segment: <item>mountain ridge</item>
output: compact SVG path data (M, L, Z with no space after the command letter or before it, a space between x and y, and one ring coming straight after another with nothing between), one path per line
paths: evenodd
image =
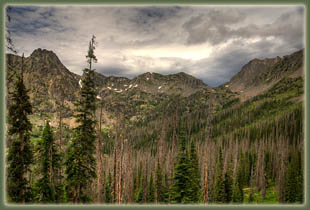
M245 64L237 74L232 77L230 81L222 85L228 88L232 91L241 94L244 100L248 99L252 97L261 93L269 88L284 77L288 76L290 77L303 76L303 59L304 51L305 50L301 49L289 55L283 56L282 58L278 56L274 58L254 59Z
M295 74L299 72L296 76L300 76L302 64L303 50L284 57L268 58L262 60L254 59L250 61L228 82L215 88L207 85L201 80L183 72L168 75L164 75L157 73L146 72L131 79L125 77L107 76L95 71L95 82L98 89L98 94L104 96L103 98L109 103L105 109L106 122L111 114L116 118L117 112L121 111L127 119L134 121L143 119L146 113L152 115L153 110L162 103L175 95L179 95L186 98L189 102L184 102L194 107L198 106L211 112L213 112L220 107L233 103L238 99L245 100L261 93L269 88L283 77ZM24 59L25 67L24 77L26 86L30 91L30 96L34 109L34 113L56 113L59 107L59 101L62 101L67 108L64 116L69 117L73 115L74 103L77 100L79 92L79 80L83 77L68 70L53 51L38 48L28 57ZM7 77L13 77L21 69L21 57L16 55L8 54L6 58L8 67ZM9 92L12 87L12 83L7 83ZM72 119L69 124L74 125ZM266 78L272 81L266 82Z

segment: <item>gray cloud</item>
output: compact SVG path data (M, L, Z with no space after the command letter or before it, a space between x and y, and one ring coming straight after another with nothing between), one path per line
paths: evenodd
M128 69L115 67L116 66L107 67L109 66L106 66L102 67L98 67L100 68L96 67L99 69L97 72L107 76L120 76L130 78L132 78L136 75L134 74L130 74Z
M96 70L106 75L133 77L148 71L165 74L176 73L182 71L202 79L209 84L215 86L227 81L251 59L280 56L294 52L304 47L304 7L291 5L293 6L158 6L29 6L14 6L7 12L12 17L7 29L11 31L13 41L18 51L30 55L35 48L45 48L54 51L67 68L79 75L86 66L86 56L89 40L92 34L96 34L98 45L95 52L99 62L95 66Z
M300 42L303 36L303 8L298 6L295 11L290 11L282 14L275 20L270 19L268 22L261 25L249 22L249 23L242 27L237 28L231 27L231 25L245 22L246 16L243 10L239 9L215 9L207 10L206 13L194 16L186 22L184 23L183 27L188 34L187 44L200 44L204 42L208 42L213 45L225 42L232 38L241 38L262 37L275 36L284 40L285 41L289 41L296 39ZM261 15L265 14L262 10Z
M186 22L185 22L183 26L185 30L189 34L187 40L187 44L199 44L207 41L213 44L218 44L222 42L227 40L231 35L232 29L229 28L229 25L242 21L245 17L243 12L235 9L207 9L205 12L197 16L194 16Z

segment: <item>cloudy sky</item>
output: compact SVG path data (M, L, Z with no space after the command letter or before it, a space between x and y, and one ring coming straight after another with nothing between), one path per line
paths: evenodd
M170 74L180 72L185 72L201 79L206 83L212 86L217 86L227 81L240 70L242 66L252 59L287 55L304 47L304 6L242 6L237 6L13 6L6 8L11 20L6 26L20 55L23 51L27 57L37 48L47 49L54 51L65 66L74 73L81 74L86 65L86 55L90 38L94 34L98 43L95 52L99 62L95 65L96 71L106 75L125 76L131 78L145 72L157 72L163 74Z

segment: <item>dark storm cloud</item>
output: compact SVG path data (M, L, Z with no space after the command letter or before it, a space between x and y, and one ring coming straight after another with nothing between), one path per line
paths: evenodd
M130 20L134 21L139 27L139 28L144 25L146 25L150 27L157 23L159 23L163 21L166 21L167 19L175 17L176 13L182 8L180 7L143 7L137 9L137 15Z
M183 24L183 27L188 34L187 44L199 44L204 42L208 42L212 44L217 44L227 40L231 35L232 29L229 28L229 25L242 21L245 17L243 12L236 10L232 10L226 11L228 10L212 9L207 9L204 13L191 17L188 21Z
M212 70L208 71L207 71L205 75L202 75L202 79L208 84L212 86L217 86L225 82L230 80L230 78L240 71L241 66L245 65L250 59L253 59L253 55L251 52L240 49L235 49L233 50L227 50L226 52L222 52L221 56L217 57L211 64L210 63L209 61L201 64L208 65L211 65L207 68ZM238 57L238 59L235 58Z
M102 74L106 76L118 76L130 78L132 78L137 74L131 74L129 69L119 67L111 66L99 66L97 71L97 72Z
M291 11L283 14L275 20L270 20L270 22L260 25L251 22L241 27L237 28L231 27L231 25L244 22L246 18L244 11L238 9L224 10L208 10L203 14L191 17L188 21L183 24L183 27L188 34L187 40L187 44L200 44L206 42L215 45L226 41L232 38L242 38L261 37L276 36L286 41L291 41L294 39L301 40L303 35L303 21L304 11L303 7L299 7L295 11Z

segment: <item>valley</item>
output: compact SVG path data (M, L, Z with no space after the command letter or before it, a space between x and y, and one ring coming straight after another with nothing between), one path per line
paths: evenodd
M83 203L118 204L234 204L267 204L290 203L299 204L303 202L304 142L304 50L281 57L251 60L229 81L217 87L211 87L201 80L183 72L169 75L147 72L130 79L123 77L107 76L94 72L93 78L96 92L95 107L95 150L93 167L97 175L86 190L88 197ZM41 162L40 147L47 120L49 120L60 163L55 181L58 197L51 202L62 203L72 202L63 185L68 177L64 163L67 159L74 134L74 129L80 125L76 120L76 103L79 99L85 75L80 76L71 72L61 62L54 52L38 48L27 58L11 54L6 55L7 71L7 108L12 104L9 94L14 91L14 84L23 68L23 80L29 95L33 113L29 117L32 127L30 140L35 160L31 167L30 185L33 189L37 188L36 182L41 173L37 163ZM40 198L34 196L29 203L41 203ZM11 145L11 137L7 136L7 147Z

